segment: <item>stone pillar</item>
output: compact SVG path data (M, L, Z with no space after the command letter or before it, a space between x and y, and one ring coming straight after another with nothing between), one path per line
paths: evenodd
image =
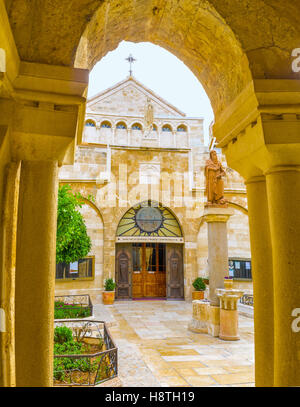
M248 208L252 264L253 291L254 299L254 321L255 343L255 380L256 386L263 387L269 387L274 385L274 321L273 298L273 278L272 249L269 222L269 218L265 177L251 177L246 183L247 188Z
M211 207L207 206L204 210L204 218L208 225L208 259L209 281L209 298L211 306L219 306L219 299L214 289L224 287L224 278L228 273L228 250L227 227L227 222L229 218L233 213L233 209L226 207Z
M274 386L300 386L300 334L298 330L299 323L295 325L296 313L292 311L300 308L300 252L299 248L300 236L300 166L272 167L266 174L267 191L273 258L274 298Z
M16 345L16 386L32 386L41 387L52 386L53 380L53 338L55 269L57 206L57 161L23 161L21 170L19 204L19 213L17 239L16 286L16 321L15 325Z
M6 180L5 187L5 194L3 224L2 230L3 234L3 242L2 246L3 252L3 266L4 272L1 276L0 289L0 307L3 311L4 325L3 333L0 325L0 355L1 363L0 374L1 378L0 382L0 386L11 387L16 386L15 375L15 282L16 250L16 239L18 206L20 171L20 162L9 164L4 172Z
M238 317L237 302L239 298L243 295L243 291L239 290L231 289L216 289L216 293L220 300L220 331L219 335L220 339L234 341L240 339L238 333Z

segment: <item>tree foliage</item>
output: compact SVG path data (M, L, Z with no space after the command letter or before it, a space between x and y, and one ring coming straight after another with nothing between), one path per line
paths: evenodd
M78 261L80 259L85 257L89 252L91 248L91 240L87 233L86 226L83 217L77 208L81 208L84 201L82 196L80 193L72 194L70 184L59 187L58 196L57 234L56 247L56 263L64 262L67 263Z

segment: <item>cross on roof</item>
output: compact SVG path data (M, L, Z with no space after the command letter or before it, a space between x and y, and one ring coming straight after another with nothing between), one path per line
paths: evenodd
M126 59L129 63L130 64L130 68L129 73L131 77L132 75L132 65L136 60L130 53L129 57L126 58Z

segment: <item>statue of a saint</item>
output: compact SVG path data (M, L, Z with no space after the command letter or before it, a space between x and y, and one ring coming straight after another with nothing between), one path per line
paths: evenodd
M210 159L206 161L205 171L206 181L206 188L207 204L213 204L224 205L228 202L224 198L224 185L222 177L225 176L225 171L222 166L221 162L218 159L216 151L213 149L210 153Z
M151 105L151 101L148 97L147 99L147 104L145 110L145 121L146 127L147 129L151 129L153 125L154 115L154 109L152 103Z

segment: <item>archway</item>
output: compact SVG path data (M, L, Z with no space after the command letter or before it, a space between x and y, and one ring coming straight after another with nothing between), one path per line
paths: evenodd
M150 200L135 205L126 212L119 222L116 235L116 281L117 285L116 294L117 299L158 298L180 299L184 298L183 244L184 240L181 227L177 219L169 209L156 202Z
M205 87L211 99L217 117L241 93L243 97L237 102L244 109L240 115L236 115L236 105L227 110L227 118L235 118L240 125L232 136L230 127L224 120L219 127L219 134L229 134L222 146L232 140L232 154L236 169L239 163L249 162L248 177L249 216L252 235L251 245L256 258L257 274L263 268L267 269L270 283L266 288L258 275L257 298L263 318L259 314L261 337L257 340L261 354L256 354L256 363L260 357L261 374L256 380L273 386L273 338L280 338L275 344L276 366L275 385L299 385L299 364L294 357L297 347L297 335L285 326L298 299L299 276L296 272L299 261L297 247L299 235L297 188L286 198L292 186L299 184L299 150L286 140L291 133L297 141L296 110L299 90L293 89L294 97L286 89L291 85L284 80L297 78L290 68L291 50L299 46L299 8L294 0L287 0L284 4L271 0L256 0L252 2L205 0L191 4L189 0L157 2L144 0L139 2L102 1L88 0L65 2L25 2L21 0L7 0L1 4L4 16L6 7L13 35L4 44L4 49L9 49L7 69L7 90L10 104L17 93L11 87L21 91L13 81L19 69L19 55L23 62L23 75L32 64L50 64L40 78L47 77L48 87L53 72L62 79L68 68L74 66L88 68L125 38L134 41L151 41L168 49L188 64ZM23 229L24 255L18 252L17 273L29 279L29 268L38 282L26 291L22 288L17 303L36 303L46 304L36 313L38 320L47 320L43 315L48 314L51 322L50 303L43 301L46 297L41 289L40 295L35 287L49 287L53 284L51 266L54 256L51 244L55 231L49 232L46 226L51 214L56 211L52 208L46 212L41 200L35 200L42 207L32 212L32 192L27 220L19 229ZM258 124L250 114L250 106L243 102L250 99L256 110L257 102L253 85L249 86L251 97L242 93L253 78L262 79L260 91L271 95L264 103L273 107L276 100L277 108L265 109L271 116L267 128L262 129L261 111L257 114ZM284 138L271 161L255 155L259 148L247 155L257 133L264 140L277 139L279 129ZM63 149L59 153L47 144L44 150L28 148L30 143L18 144L18 160L28 160L28 151L35 151L34 159L44 160L50 156L45 153L54 152L50 159L61 160L65 153ZM45 339L36 355L44 355L37 377L31 374L29 383L49 384L49 356L45 350L49 348ZM47 192L47 202L54 204L55 171L45 166L45 171L32 172L34 180L42 180ZM52 140L57 131L47 126L45 121L37 122L35 110L28 117L25 133L34 134L40 140L39 126ZM17 358L21 379L30 375L22 372L21 366L32 366L27 362L36 361L36 357L25 344L30 342L22 331L20 338L22 351L29 359ZM23 266L30 247L45 260L44 273L39 273L40 263L31 259L30 267ZM34 218L48 236L29 239ZM24 140L11 125L13 115L7 114L2 120L17 141ZM50 123L63 112L56 108L61 103L59 96L52 93L49 99L55 106ZM41 94L26 95L35 107L50 90L44 85ZM273 112L285 119L287 112L294 114L295 130L291 131L290 119L276 124ZM21 186L26 190L26 172L22 168ZM50 338L46 323L40 338ZM79 101L67 99L76 112ZM53 182L46 184L48 174L52 174ZM74 124L68 134L75 138ZM275 314L272 305L273 297L276 302ZM3 32L8 30L8 24L2 25ZM273 336L273 320L277 331ZM76 49L80 41L79 51L76 57ZM249 179L262 174L260 179ZM25 325L30 320L21 318ZM1 162L11 162L10 157ZM269 363L263 356L268 355ZM249 121L241 121L248 116ZM6 100L3 104L6 112Z

